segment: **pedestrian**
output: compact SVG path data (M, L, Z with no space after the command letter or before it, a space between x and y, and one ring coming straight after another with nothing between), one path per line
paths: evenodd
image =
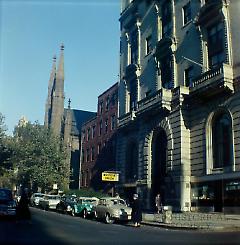
M18 222L25 222L29 223L31 219L31 214L29 208L29 200L28 196L26 192L23 188L20 200L17 206L16 215L16 217Z
M158 215L161 211L162 213L162 203L160 194L158 193L155 198L155 204L157 211Z
M132 220L134 224L135 227L140 227L140 223L142 220L142 211L141 202L140 202L138 194L134 194L133 196L132 209L132 215L131 213Z

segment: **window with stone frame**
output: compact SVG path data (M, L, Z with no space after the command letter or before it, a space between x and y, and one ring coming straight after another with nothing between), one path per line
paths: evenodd
M161 78L162 83L162 87L168 89L172 89L174 87L173 76L173 65L172 56L170 55L166 55L168 56L163 57L160 62Z
M184 76L185 86L188 87L192 87L192 84L194 76L194 71L193 66L191 66L187 68L184 72Z
M172 12L171 7L172 9L171 2L166 0L162 6L162 37L169 36L173 35L172 34L173 23L172 18Z
M183 8L183 25L185 25L189 22L190 22L192 18L191 8L191 4L189 1Z
M213 151L212 149L213 157L213 168L222 168L230 166L234 165L233 164L233 148L232 127L232 120L228 112L221 112L216 115L213 119L212 128L212 143Z
M138 39L137 30L135 30L131 33L130 40L130 58L131 64L137 64L138 62Z
M225 40L224 33L224 26L223 22L219 22L215 24L208 28L207 27L208 39L207 43L208 45L208 53L209 67L212 68L216 67L222 64L225 60L225 49L224 38Z

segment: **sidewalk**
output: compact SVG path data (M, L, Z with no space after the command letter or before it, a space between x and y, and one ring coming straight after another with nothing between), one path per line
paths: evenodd
M142 224L147 225L157 226L165 228L180 229L200 229L218 231L240 231L240 215L234 214L229 215L221 213L197 213L188 212L184 213L172 213L172 218L171 215L166 218L163 214L157 214L143 213L143 217Z

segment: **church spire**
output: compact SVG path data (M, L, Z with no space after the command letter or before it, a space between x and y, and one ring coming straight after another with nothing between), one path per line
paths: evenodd
M48 84L48 95L46 103L45 114L45 119L44 123L46 127L50 127L49 126L51 120L51 116L50 113L52 105L52 99L51 99L54 89L56 77L56 54L55 56L54 54L53 59L52 67Z
M58 67L57 74L57 79L60 81L64 81L64 44L61 44L60 49L60 55Z

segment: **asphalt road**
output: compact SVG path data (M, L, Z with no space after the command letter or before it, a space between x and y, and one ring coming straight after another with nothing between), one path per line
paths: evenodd
M31 208L32 216L32 224L19 224L12 220L0 220L0 244L3 245L16 244L27 245L31 244L38 245L43 244L71 245L82 244L185 244L225 244L240 244L240 233L232 232L212 232L176 230L170 230L149 226L141 226L140 228L136 228L130 225L114 224L110 225L95 221L96 220L85 220L79 217L72 217L67 215Z

